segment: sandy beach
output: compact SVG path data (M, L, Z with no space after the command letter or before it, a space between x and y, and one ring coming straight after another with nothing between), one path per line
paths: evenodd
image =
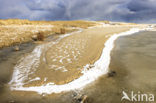
M77 0L0 0L0 103L156 103L155 97L156 95L156 0Z
M11 68L12 69L8 75L11 77L7 80L9 83L9 88L12 88L13 91L7 90L8 92L3 94L2 96L8 95L7 93L11 92L11 96L8 97L10 98L14 97L20 99L18 98L20 97L16 95L27 96L27 94L30 94L38 98L39 95L35 93L37 92L41 95L46 94L52 95L52 101L55 100L54 97L60 95L64 95L65 91L69 92L66 99L71 97L70 92L70 91L74 90L74 89L87 86L88 87L89 87L88 83L92 83L93 80L89 78L89 82L84 82L83 86L82 84L83 82L78 82L80 77L84 78L85 73L84 72L89 70L93 68L94 70L94 64L101 56L104 48L105 48L104 44L105 44L107 40L115 34L120 34L120 33L128 31L133 28L139 28L141 29L146 27L148 25L139 26L141 25L113 25L105 26L102 22L102 26L101 24L96 27L85 29L81 29L80 31L74 32L72 34L65 36L66 34L59 37L51 41L50 40L46 40L42 42L35 44L36 46L30 51L32 52L28 51L25 53L20 55L17 53L16 57L15 57L17 61L16 62L12 60L8 57L6 62L3 61L0 66L3 67L5 63L11 63L15 64ZM79 83L82 85L79 87L80 86L75 86L74 83ZM54 96L53 93L61 93L64 92L63 94L57 94ZM7 66L5 67L9 69L11 67ZM53 88L54 86L56 89L55 91ZM95 75L99 75L95 73L94 75ZM104 75L104 77L106 76L108 75ZM4 88L8 88L8 86ZM98 78L98 76L97 77L94 78Z
M17 86L21 80L25 85L22 86L26 87L41 86L48 83L53 83L57 85L62 85L70 82L78 78L83 75L82 71L83 71L86 65L89 65L86 68L88 71L92 66L100 57L102 53L103 47L104 49L104 44L109 37L114 34L127 31L131 28L129 27L124 27L120 26L122 27L109 27L99 28L87 29L79 33L75 33L70 36L66 37L62 39L57 43L52 45L53 44L42 44L41 51L38 46L37 50L40 50L39 59L40 63L35 65L36 61L34 60L38 60L34 54L23 57L23 58L14 68L16 71L16 67L23 75L19 74L20 76L16 75L16 77L13 73L13 80L10 82ZM29 73L30 72L35 71L31 74L26 72L30 69ZM19 79L23 76L24 80L24 81ZM15 76L16 78L17 76L18 81L15 81ZM26 59L27 60L24 59L28 57L28 60ZM31 55L33 57L29 58ZM33 59L29 61L30 60L29 59ZM35 79L38 78L37 80Z
M102 51L105 42L112 34L121 32L129 30L129 28L128 27L122 28L123 27L115 28L111 28L108 27L104 28L100 28L85 30L83 32L74 34L61 40L58 44L55 45L50 47L47 51L44 52L47 52L43 55L41 57L41 60L43 60L42 58L45 58L45 62L43 61L41 61L42 65L41 63L39 67L37 70L33 75L37 75L36 76L41 78L41 80L40 81L36 81L38 82L37 85L44 83L47 83L51 81L52 81L56 84L65 84L69 82L74 80L74 79L78 78L82 75L81 71L85 68L82 68L87 64L91 65L96 61L98 60L101 55ZM34 81L34 84L32 82L32 86L34 85L34 87L36 83ZM44 78L46 78L48 79L44 82ZM30 85L27 86L30 86L31 84Z

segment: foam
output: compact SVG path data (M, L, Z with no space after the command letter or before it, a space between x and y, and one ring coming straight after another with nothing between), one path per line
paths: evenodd
M37 46L32 52L33 53L31 53L25 57L22 57L19 62L21 62L14 67L14 71L13 74L12 79L9 83L9 84L21 86L24 85L23 80L24 82L30 73L30 71L32 75L33 72L38 66L40 62L39 60L42 52L42 44L41 46Z
M130 35L140 31L141 29L134 28L126 32L118 33L120 34L115 34L108 39L105 43L105 47L104 48L101 56L100 59L95 62L93 67L88 70L85 69L89 67L89 65L88 63L85 67L84 65L84 69L82 72L83 74L80 78L76 79L69 83L61 85L57 85L52 83L48 83L45 85L33 87L21 87L23 86L18 87L14 86L16 87L11 86L12 91L13 90L28 91L34 91L40 94L44 94L59 93L72 90L78 89L82 89L88 84L94 81L100 76L106 74L108 71L109 66L111 57L110 56L111 50L112 50L114 46L114 42L118 37L123 36Z
M11 85L11 89L14 90L16 90L16 88L21 87L25 84L24 81L28 80L28 77L29 75L34 73L39 65L40 61L40 58L44 50L45 51L46 51L49 45L50 46L51 46L57 43L62 39L76 33L82 32L82 29L79 29L79 31L77 31L70 33L60 36L60 38L55 42L52 41L52 42L45 44L40 45L35 48L30 54L25 56L21 58L15 66L14 69L12 78L10 82L8 83ZM43 60L44 61L46 61L44 57ZM66 71L65 69L64 71Z

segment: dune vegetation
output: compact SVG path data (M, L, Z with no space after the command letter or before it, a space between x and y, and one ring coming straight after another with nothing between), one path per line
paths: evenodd
M84 28L84 29L97 24L95 22L83 21L49 21L31 21L27 20L13 19L7 19L5 20L0 20L0 48L17 44L30 41L36 39L34 38L38 36L38 33L40 33L40 38L42 33L42 38L51 35L56 34L63 34L74 31L78 30L80 28ZM39 39L40 41L41 39L41 38Z

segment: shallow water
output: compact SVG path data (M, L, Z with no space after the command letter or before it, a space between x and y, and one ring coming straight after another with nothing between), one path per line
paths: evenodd
M133 91L137 93L139 90L143 93L152 93L156 95L156 80L155 82L156 74L156 58L155 60L156 54L156 32L139 32L141 33L136 33L136 35L132 35L118 38L115 43L116 45L112 53L110 68L110 70L112 70L116 71L116 75L113 77L109 77L106 75L103 76L93 83L91 83L88 87L81 91L81 94L85 94L88 96L89 102L87 103L121 103L122 92L123 90L127 92ZM35 94L29 94L15 93L17 94L16 96L13 92L12 94L8 88L7 90L7 84L4 83L5 87L6 88L1 88L0 99L0 103L8 103L8 101L14 101L14 103L67 103L76 103L72 100L73 98L72 94L73 95L76 91L72 91L68 93L58 94L59 95L45 96L45 97ZM4 73L5 77L2 78L5 78L6 76Z
M38 92L40 94L46 93L47 94L65 92L63 91L68 91L76 89L81 88L93 81L101 75L102 75L107 72L107 69L109 65L110 60L110 51L113 46L113 41L119 36L113 36L105 45L105 49L103 49L105 41L107 40L108 35L105 34L109 28L107 28L103 30L103 28L98 28L98 30L94 29L87 31L87 30L81 33L75 33L75 34L61 40L53 45L50 44L54 42L53 41L47 44L40 45L35 48L31 54L30 52L27 56L20 59L19 63L15 66L12 80L8 83L11 85L11 89L13 90L32 91ZM128 28L124 28L120 29L117 28L113 31L109 31L109 33L114 33L114 31L119 32L128 30ZM125 32L120 35L123 35L124 33L127 35L138 31L138 29L132 29L132 30ZM69 59L73 60L72 61L71 63L67 62L66 63L67 56L66 58L67 53L69 55ZM59 70L54 67L54 65L58 65L58 67L60 67L65 66L61 69L66 69L66 71L59 69ZM72 53L73 49L75 51L76 49L80 51L79 53ZM100 31L99 35L95 35L99 29ZM75 55L79 54L79 56L78 56L74 59ZM79 79L80 72L82 75ZM98 39L99 43L95 43ZM95 65L89 65L94 63L95 61ZM103 52L104 55L101 55L101 52ZM67 49L66 46L70 46ZM61 58L57 59L57 58L61 56ZM97 61L95 60L100 59ZM68 68L65 67L67 66ZM79 68L78 70L76 69ZM33 80L35 79L36 81Z
M104 76L102 77L85 90L85 93L89 95L90 99L92 99L93 103L121 103L121 99L122 95L122 91L125 91L129 96L132 90L135 93L142 93L152 94L156 95L156 44L156 32L152 31L148 32L146 31L144 32L140 32L133 35L122 37L116 40L115 45L116 45L112 52L111 62L110 66L110 70L116 71L116 75L113 77L108 77ZM124 100L122 102L131 103L130 101Z

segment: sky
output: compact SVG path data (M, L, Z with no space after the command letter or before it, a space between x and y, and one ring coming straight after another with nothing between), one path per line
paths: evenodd
M156 0L0 0L0 19L19 18L19 19L40 20L101 20L120 21L126 22L145 23L156 23Z

